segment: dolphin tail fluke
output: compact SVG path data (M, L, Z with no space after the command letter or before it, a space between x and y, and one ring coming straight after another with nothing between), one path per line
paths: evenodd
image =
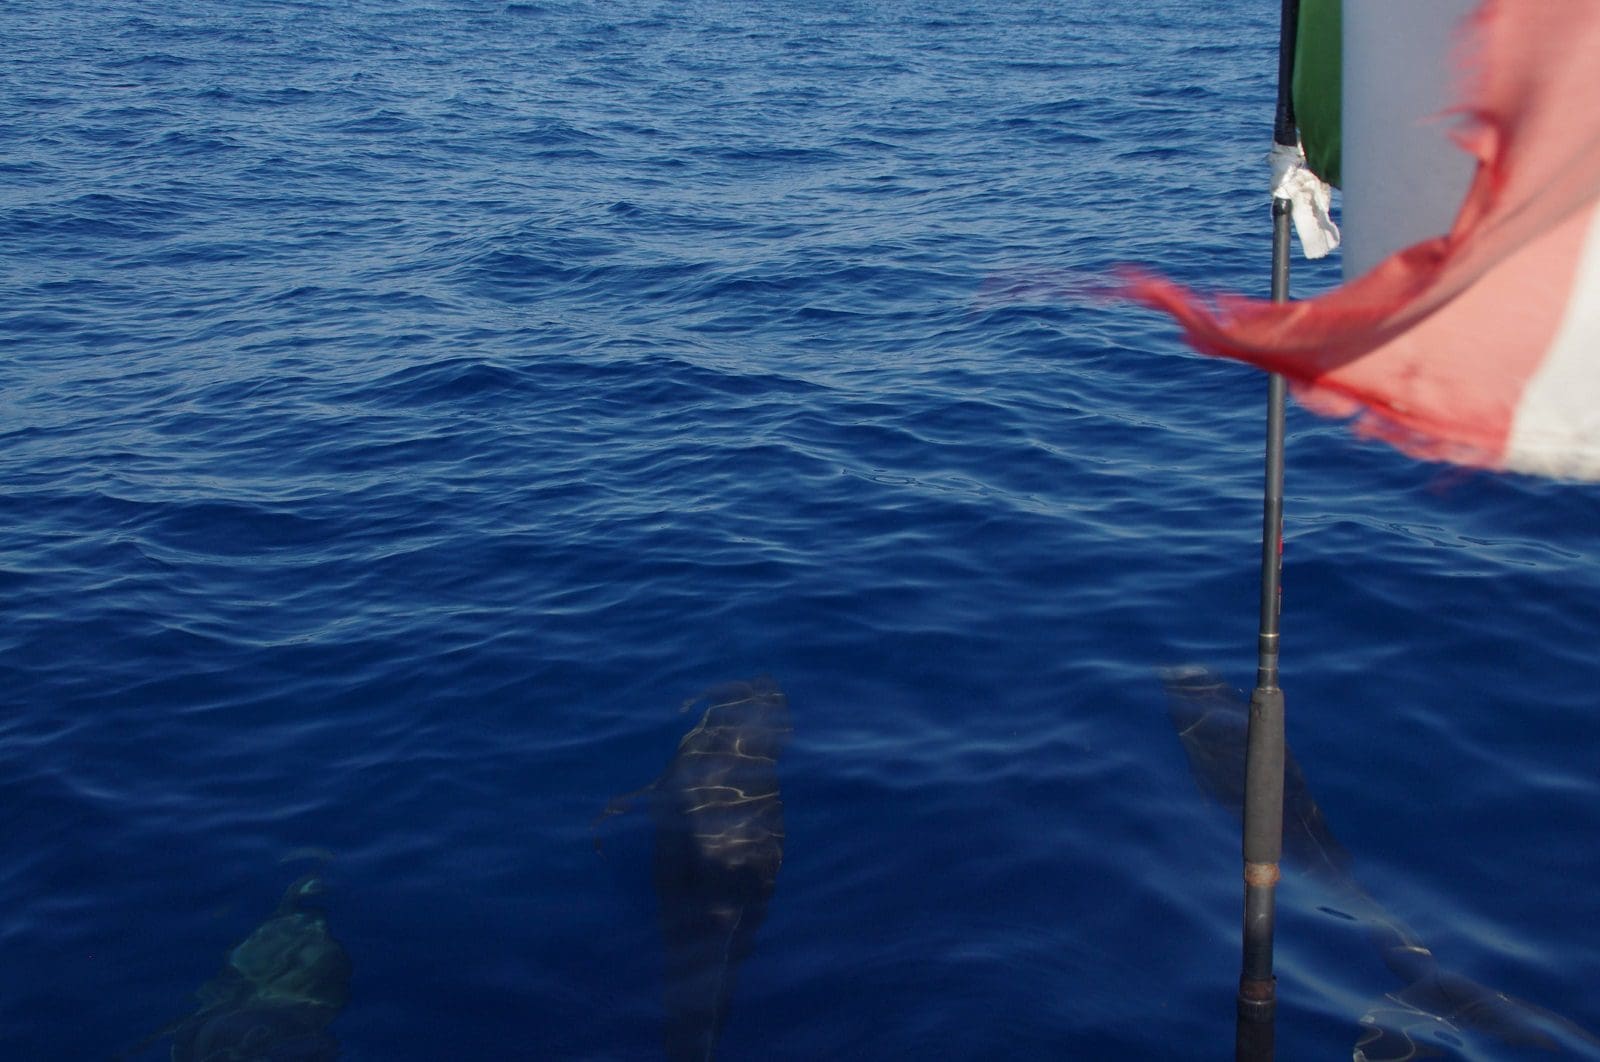
M1352 1062L1410 1062L1417 1059L1446 1057L1447 1051L1441 1044L1454 1048L1463 1042L1459 1029L1443 1018L1405 1003L1396 994L1388 994L1374 1004L1360 1020L1363 1031L1353 1049Z
M1600 1058L1600 1038L1563 1016L1438 968L1425 949L1416 949L1429 958L1422 964L1427 972L1401 990L1387 994L1360 1020L1366 1028L1353 1054L1354 1062L1383 1062L1443 1056L1464 1043L1468 1032L1488 1036L1506 1045L1589 1058Z

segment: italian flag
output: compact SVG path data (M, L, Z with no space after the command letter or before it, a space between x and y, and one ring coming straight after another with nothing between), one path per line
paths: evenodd
M1293 87L1310 168L1343 189L1345 284L1321 298L1282 304L1229 296L1206 298L1153 276L1135 275L1127 282L1131 296L1176 317L1194 348L1284 374L1302 403L1323 414L1355 418L1358 429L1422 458L1574 479L1600 480L1600 0L1342 0L1303 0Z

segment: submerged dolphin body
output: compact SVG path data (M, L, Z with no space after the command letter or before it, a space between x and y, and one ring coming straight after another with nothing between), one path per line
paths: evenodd
M775 763L793 728L786 697L769 677L717 687L703 698L708 705L699 724L683 737L665 772L645 789L613 801L604 814L623 812L635 796L650 797L656 829L654 871L665 951L666 1054L673 1062L710 1061L726 1018L738 966L748 955L774 889L783 851L785 829Z
M324 913L307 904L324 890L317 875L307 875L289 887L275 912L229 953L222 970L196 993L201 1006L193 1013L159 1031L134 1050L142 1050L169 1033L173 1037L172 1062L331 1062L338 1057L338 1043L325 1029L347 1002L351 968L347 954L329 933Z
M1366 926L1388 969L1402 981L1403 987L1382 997L1361 1019L1364 1030L1353 1051L1353 1062L1395 1062L1446 1055L1438 1043L1459 1044L1461 1029L1478 1030L1509 1044L1534 1046L1555 1052L1566 1046L1600 1057L1600 1039L1561 1016L1441 969L1432 953L1411 930L1388 913L1353 877L1349 852L1334 838L1291 752L1285 751L1283 848L1287 858L1336 896L1339 906L1323 910ZM1162 676L1169 698L1169 714L1187 754L1192 772L1202 792L1238 816L1243 810L1248 707L1244 699L1209 670L1195 667L1167 670Z

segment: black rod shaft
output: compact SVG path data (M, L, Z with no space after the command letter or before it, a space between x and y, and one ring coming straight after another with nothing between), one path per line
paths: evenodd
M1269 379L1263 505L1260 611L1257 678L1251 700L1247 735L1246 784L1243 831L1244 893L1241 970L1237 1000L1236 1062L1270 1062L1274 1057L1276 986L1273 964L1276 889L1281 858L1285 743L1283 694L1278 682L1286 388L1284 378L1273 373ZM1274 142L1288 146L1298 143L1292 98L1292 82L1299 0L1283 0L1281 10L1278 97L1274 128ZM1287 302L1289 290L1289 230L1291 203L1276 197L1273 203L1273 235L1271 295L1274 302Z

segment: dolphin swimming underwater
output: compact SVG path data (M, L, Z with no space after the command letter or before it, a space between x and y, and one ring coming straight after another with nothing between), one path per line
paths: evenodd
M171 1062L333 1062L338 1056L338 1042L325 1030L347 1002L352 966L343 948L329 934L325 913L309 904L324 891L320 878L313 873L295 881L286 891L275 912L229 952L222 970L198 991L199 1009L153 1034L130 1053L140 1052L168 1034L172 1036Z
M1283 854L1337 897L1338 907L1323 910L1364 924L1388 968L1404 986L1384 996L1360 1019L1364 1029L1353 1051L1353 1062L1396 1062L1447 1055L1438 1044L1459 1042L1459 1030L1473 1029L1508 1043L1558 1051L1565 1045L1600 1058L1600 1038L1558 1014L1443 970L1432 953L1411 930L1387 912L1354 878L1349 853L1333 836L1292 753L1285 750ZM1238 816L1243 810L1248 706L1244 698L1206 668L1190 667L1165 670L1161 675L1169 698L1169 714L1187 755L1191 771L1202 792Z
M649 797L655 825L654 874L665 953L666 1055L673 1062L710 1062L724 1026L738 966L748 956L774 890L786 836L775 763L792 730L787 698L770 677L716 687L702 698L708 705L699 724L686 734L663 774L644 789L612 801L601 817L625 811L635 797Z

